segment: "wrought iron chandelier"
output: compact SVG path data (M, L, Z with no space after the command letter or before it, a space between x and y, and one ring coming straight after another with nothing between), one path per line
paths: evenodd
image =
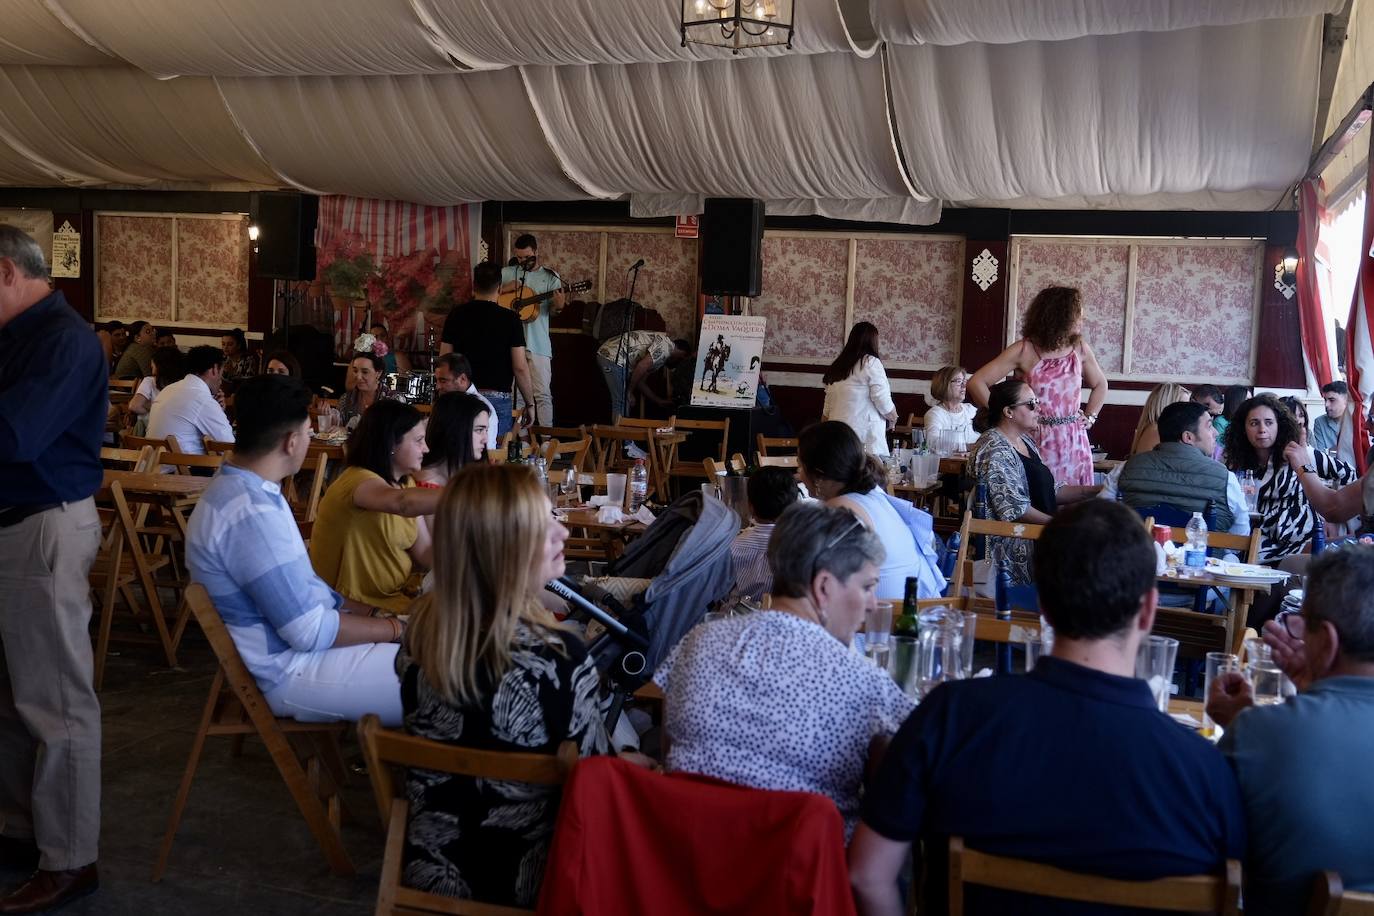
M793 0L682 0L681 36L684 48L689 42L729 48L736 54L745 49L782 45L791 48L794 28L793 17Z

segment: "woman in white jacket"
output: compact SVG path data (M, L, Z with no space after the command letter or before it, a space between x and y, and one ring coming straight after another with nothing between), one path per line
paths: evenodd
M859 322L853 326L842 352L827 370L822 379L826 387L822 419L843 421L854 430L867 453L879 456L889 455L885 433L896 425L897 415L886 374L880 359L878 329L870 322Z

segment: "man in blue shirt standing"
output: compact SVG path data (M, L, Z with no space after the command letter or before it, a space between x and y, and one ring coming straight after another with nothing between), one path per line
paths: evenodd
M1053 652L1026 675L951 682L932 691L895 735L864 805L862 820L849 849L851 879L862 916L899 916L903 911L896 880L912 844L924 843L925 893L919 912L945 913L948 838L962 836L969 848L997 855L1033 860L1073 871L1133 881L1222 871L1225 860L1243 856L1245 833L1237 784L1222 756L1203 739L1158 711L1146 681L1133 677L1137 647L1152 628L1156 611L1155 564L1151 541L1133 510L1114 502L1089 500L1057 513L1034 546L1034 574L1042 610L1055 630ZM966 913L1058 913L1057 902L970 886L965 893Z
M96 858L100 821L101 710L93 688L93 655L88 629L91 612L88 577L102 535L93 497L103 481L99 452L108 410L108 365L98 338L58 292L50 290L44 254L32 238L12 226L0 225L0 650L0 855L12 861L37 861L38 871L24 884L0 900L0 913L37 913L98 889Z
M549 328L551 316L561 311L564 305L563 282L557 273L539 262L537 238L528 232L517 237L513 244L513 255L517 263L502 269L501 293L518 291L522 285L536 294L553 293L540 304L538 316L524 324L526 355L529 364L538 424L555 425L551 393L552 351Z
M1347 889L1374 891L1374 775L1370 769L1374 756L1374 547L1361 545L1326 551L1309 566L1302 613L1266 623L1264 638L1301 693L1282 704L1254 708L1251 687L1240 674L1224 674L1214 682L1207 708L1213 719L1226 729L1219 746L1237 774L1249 825L1248 858L1245 864L1245 912L1263 915L1303 912L1314 877L1322 870L1338 871Z

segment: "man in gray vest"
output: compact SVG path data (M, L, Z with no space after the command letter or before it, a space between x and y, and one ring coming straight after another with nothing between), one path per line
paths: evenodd
M1207 407L1199 403L1188 401L1168 405L1157 420L1161 443L1152 450L1133 455L1122 469L1118 485L1122 501L1133 508L1168 504L1188 513L1204 511L1208 500L1214 503L1216 530L1242 535L1250 534L1250 521L1240 484L1234 474L1212 458L1216 436Z

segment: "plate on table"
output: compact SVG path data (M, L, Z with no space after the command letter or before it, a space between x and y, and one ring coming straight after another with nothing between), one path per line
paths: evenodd
M1216 578L1245 584L1272 584L1284 581L1290 577L1291 573L1260 565L1241 563L1209 560L1208 571Z

